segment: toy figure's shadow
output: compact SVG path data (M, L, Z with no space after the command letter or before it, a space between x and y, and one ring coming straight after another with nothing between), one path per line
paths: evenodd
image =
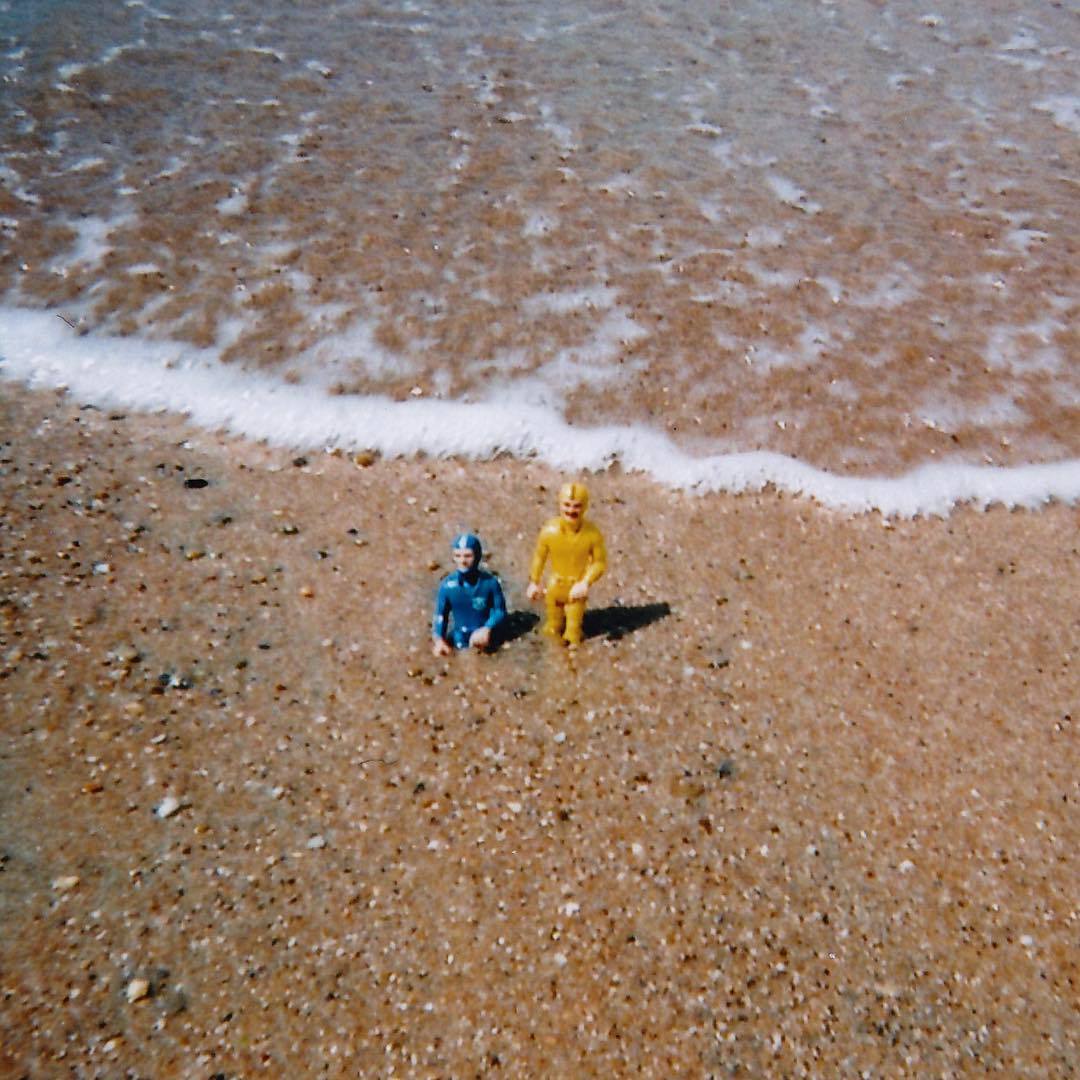
M583 632L586 639L605 636L610 640L617 640L643 627L668 616L671 612L670 605L665 602L634 606L613 606L586 612L583 624Z
M513 611L508 613L505 619L498 626L496 646L509 643L528 634L540 621L539 615L529 611Z
M670 614L671 610L669 603L654 603L640 606L626 606L618 605L586 612L583 624L583 631L585 639L603 637L611 640L617 640ZM530 633L540 623L540 617L532 611L510 611L498 627L494 648L510 643Z

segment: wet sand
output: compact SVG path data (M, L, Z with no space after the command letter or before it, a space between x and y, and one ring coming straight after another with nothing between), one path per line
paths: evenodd
M0 401L0 924L0 1071L9 1076L984 1076L1070 1077L1080 1068L1077 941L1077 658L1080 569L1077 508L1050 506L1040 513L960 510L946 520L851 519L779 493L696 499L617 473L591 478L594 518L609 539L610 571L593 592L589 640L573 657L539 639L523 594L529 553L561 477L534 463L375 462L274 450L197 431L174 419L113 414L4 384ZM504 582L518 635L493 656L434 660L427 645L429 606L455 531L479 531Z

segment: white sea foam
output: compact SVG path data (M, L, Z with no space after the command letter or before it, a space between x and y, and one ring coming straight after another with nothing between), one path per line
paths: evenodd
M994 326L989 332L985 359L988 366L997 369L1005 369L1015 373L1057 373L1062 367L1062 356L1060 351L1053 343L1055 335L1065 329L1058 320L1047 318L1022 326Z
M75 239L70 250L52 263L52 271L64 274L73 268L89 269L97 266L114 249L108 240L111 233L124 221L120 218L105 219L95 216L88 216L84 218L69 220L68 225L75 233Z
M779 175L770 175L766 177L766 182L779 200L787 205L811 215L819 213L822 209L821 205L811 200L809 194L789 180Z
M556 224L556 219L549 214L541 212L532 212L527 217L522 230L523 235L527 237L543 236L551 232Z
M236 216L245 212L249 204L248 194L240 190L234 190L230 195L218 201L214 206L218 213L224 216Z
M1028 417L1012 398L1004 395L998 395L981 402L956 401L949 403L931 400L919 406L916 410L917 419L938 430L953 431L968 425L992 425L1000 431L1008 425L1024 423Z
M1080 134L1080 95L1063 95L1057 96L1034 103L1032 107L1037 111L1049 113L1055 125L1076 134Z
M80 159L69 166L67 171L76 173L92 171L100 168L107 167L108 163L105 159L99 156L91 156Z
M74 62L61 65L57 71L62 82L56 86L61 89L72 89L65 85L69 80L78 76L86 70L86 64Z
M67 388L78 400L103 406L182 413L201 426L289 447L374 448L391 457L417 454L487 458L506 451L521 458L539 458L563 470L603 470L618 461L625 469L647 473L663 484L683 490L745 492L772 486L847 512L879 511L889 517L943 514L959 503L1035 507L1051 500L1080 502L1080 459L1007 468L952 464L926 465L900 477L854 477L832 474L777 453L754 452L692 457L662 433L639 426L572 427L551 409L499 399L480 403L332 396L313 386L297 385L219 365L216 352L136 339L77 335L54 314L2 308L0 312L0 376L36 387Z
M348 360L358 361L368 375L376 378L399 374L409 374L413 366L409 358L382 346L376 339L374 321L362 317L355 319L336 331L323 335L317 343L298 357L299 365L315 383L329 387L348 371ZM331 318L334 307L324 306L327 318ZM213 361L213 355L203 354L202 363Z
M522 305L525 310L531 313L549 313L564 314L573 311L611 307L616 297L616 290L598 286L590 289L541 294L527 298Z

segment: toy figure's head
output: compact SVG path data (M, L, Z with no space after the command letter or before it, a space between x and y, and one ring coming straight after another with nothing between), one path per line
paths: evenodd
M455 566L460 571L464 573L479 567L483 554L481 542L478 537L470 533L463 533L454 538L452 545L452 554Z
M587 488L582 483L572 482L563 485L559 491L558 498L560 514L563 519L574 527L578 527L588 508L589 496Z

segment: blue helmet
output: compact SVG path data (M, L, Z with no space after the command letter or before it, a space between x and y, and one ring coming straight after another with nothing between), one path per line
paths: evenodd
M474 556L473 569L478 569L482 560L483 552L481 541L475 534L465 532L456 536L452 543L452 550L468 549L472 551Z

